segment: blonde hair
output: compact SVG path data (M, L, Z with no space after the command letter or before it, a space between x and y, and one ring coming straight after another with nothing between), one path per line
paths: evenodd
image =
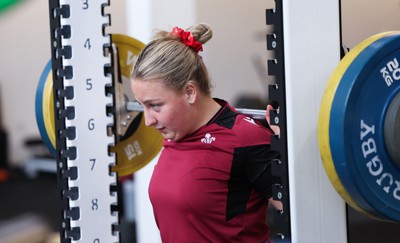
M139 55L132 72L131 79L139 79L143 81L154 80L159 80L164 81L166 86L177 91L183 89L188 82L194 82L204 94L210 95L211 91L211 85L209 79L207 68L203 62L202 57L194 50L182 42L180 38L166 31L158 31L154 36L152 41L146 45ZM187 29L193 35L194 39L204 45L212 36L212 31L209 25L202 23L193 26Z

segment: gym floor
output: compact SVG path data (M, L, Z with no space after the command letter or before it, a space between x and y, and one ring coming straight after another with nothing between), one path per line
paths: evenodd
M32 179L27 177L21 170L10 171L10 176L8 180L4 182L0 182L0 242L3 242L1 234L5 232L3 229L9 225L18 221L24 219L33 218L38 222L45 226L46 230L42 231L49 235L42 239L48 239L52 236L52 241L44 241L47 243L56 243L58 238L59 216L59 201L57 187L57 183L55 174L41 172L37 177ZM349 208L348 211L348 235L349 239L348 243L399 243L399 238L400 224L389 223L373 220L361 215ZM121 227L124 233L121 243L134 243L134 229L130 230L130 226L122 225ZM24 227L20 223L18 227ZM26 242L33 243L31 240ZM43 243L43 240L38 242Z

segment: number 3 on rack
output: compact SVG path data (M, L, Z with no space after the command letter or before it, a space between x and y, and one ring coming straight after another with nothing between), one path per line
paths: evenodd
M82 9L84 9L85 10L89 8L88 0L83 0L83 4Z

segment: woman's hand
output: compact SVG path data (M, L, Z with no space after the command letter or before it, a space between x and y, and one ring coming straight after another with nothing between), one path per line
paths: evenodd
M267 105L266 112L266 119L269 125L275 134L276 135L280 135L280 130L279 126L275 125L271 125L270 122L270 111L274 109L272 105ZM279 112L279 107L278 110Z
M274 200L272 197L268 199L269 203L276 209L274 210L281 211L283 210L283 203L280 201Z

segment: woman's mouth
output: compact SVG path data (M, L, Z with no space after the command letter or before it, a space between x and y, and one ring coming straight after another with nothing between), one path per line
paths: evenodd
M165 127L161 128L157 128L157 130L161 133L165 133Z

